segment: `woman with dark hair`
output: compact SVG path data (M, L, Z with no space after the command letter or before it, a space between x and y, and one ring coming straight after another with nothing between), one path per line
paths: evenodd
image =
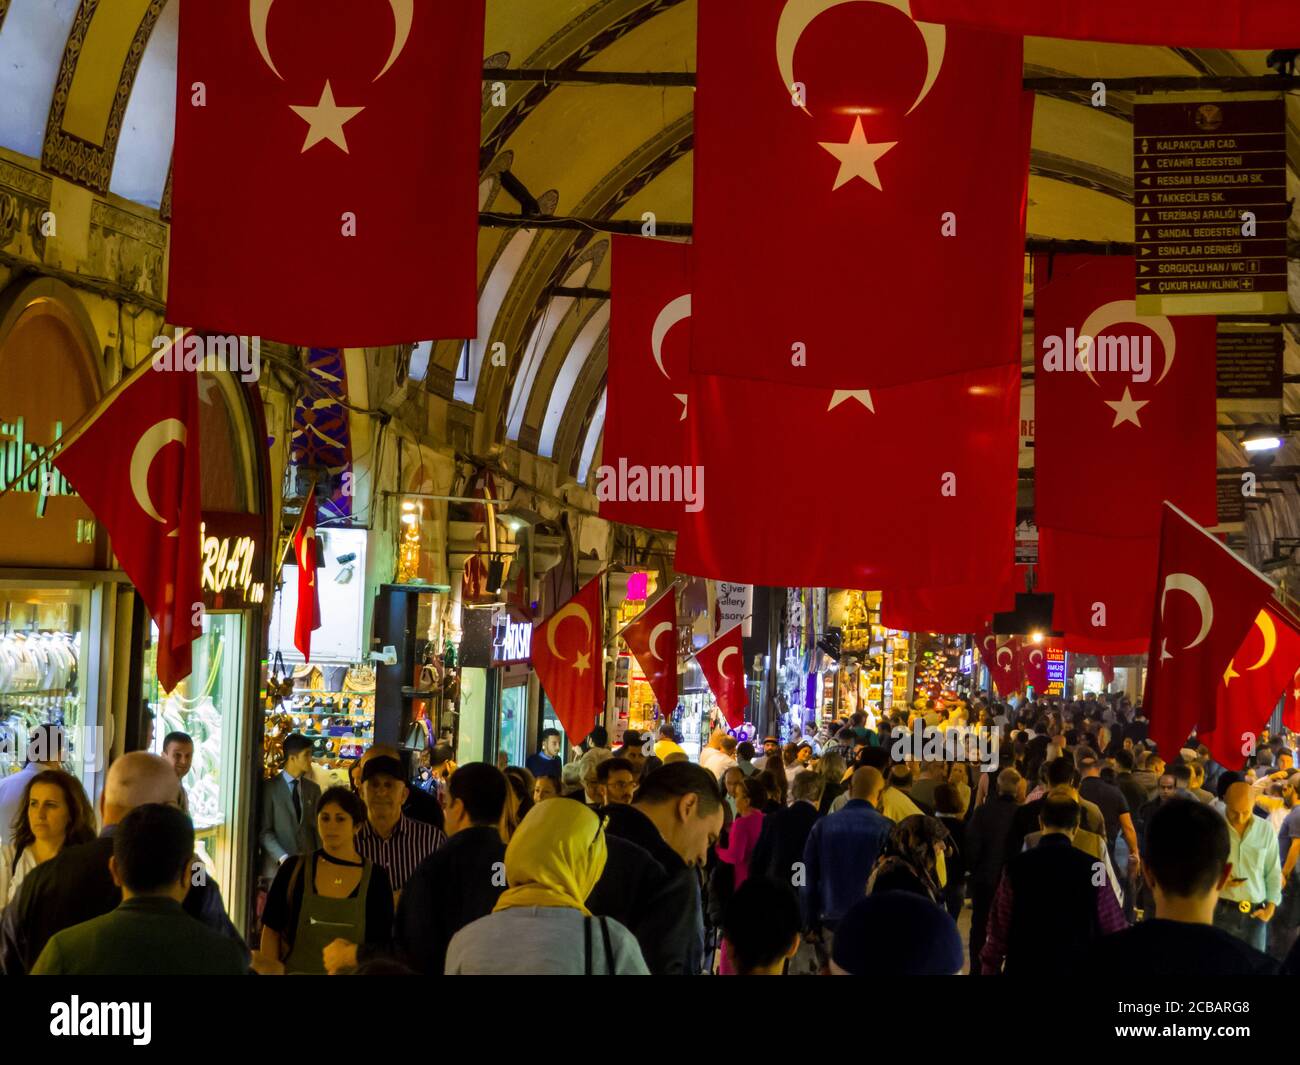
M788 786L786 774L782 769L765 769L755 776L748 779L759 781L763 786L766 798L762 806L763 813L773 813L785 806Z
M0 849L0 910L15 897L24 877L38 865L56 856L64 847L88 843L96 837L94 814L81 783L62 769L47 769L33 775L26 786L11 828L11 843Z
M921 814L907 816L892 829L867 881L866 894L895 890L911 891L922 895L938 905L944 906L943 894L947 884L947 864L954 854L954 847L948 830L939 819Z
M523 819L534 805L535 778L531 772L525 768L509 766L502 771L508 784L500 831L502 841L508 844Z
M332 974L359 965L361 950L382 951L390 942L394 915L392 886L383 867L361 857L355 846L355 833L367 821L363 801L341 785L326 790L317 803L317 828L323 847L311 855L291 856L280 867L271 886L264 913L260 950L254 953L253 969L262 974Z

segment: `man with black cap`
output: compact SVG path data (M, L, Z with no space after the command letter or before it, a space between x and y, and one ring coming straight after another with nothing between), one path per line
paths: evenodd
M445 844L447 836L437 828L408 818L401 811L409 790L400 759L381 755L367 760L362 771L361 794L367 810L367 821L356 834L356 851L385 869L397 898L406 881L425 858Z

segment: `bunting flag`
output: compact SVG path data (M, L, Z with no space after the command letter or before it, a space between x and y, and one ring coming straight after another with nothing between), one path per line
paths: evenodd
M662 716L666 719L672 716L678 701L678 651L677 616L675 586L671 586L623 630L622 637L639 664L654 692Z
M1070 0L911 0L912 15L916 18L1023 36L1039 36L1104 42L1223 49L1269 49L1300 46L1300 20L1294 0L1145 0L1140 5L1117 2L1080 3Z
M989 671L993 683L999 694L1005 697L1018 690L1022 682L1020 652L1020 641L1015 636L1002 641L993 633L991 622L986 621L978 633L977 643L983 663Z
M1021 42L1006 36L912 21L902 0L867 4L811 0L713 0L698 6L698 85L695 98L693 371L855 392L1019 361L1026 193L1033 96L1023 92ZM933 313L941 292L945 313Z
M691 374L687 462L708 472L701 509L681 512L675 564L678 572L754 585L888 589L984 584L1013 558L1019 432L1020 367L1013 364L887 389L847 393L711 375ZM834 535L815 519L827 510L827 487L842 477L846 441L852 441L852 454L869 457L874 469L889 471L890 515L884 515L868 492L836 493L833 505ZM777 496L781 505L762 508L762 532L756 535L750 524L762 499ZM927 428L921 418L934 411L946 412L942 428Z
M1213 730L1216 711L1216 694L1249 629L1274 590L1272 585L1182 512L1166 502L1161 535L1156 602L1154 607L1143 705L1151 723L1150 734L1163 758L1172 759L1198 725Z
M611 301L605 426L597 488L600 515L605 519L654 529L677 530L679 513L705 488L698 471L683 469L688 398L692 303L690 267L691 245L626 236L612 238Z
M595 725L605 706L604 631L602 580L599 574L544 621L534 626L531 642L530 658L542 686L551 702L571 744L579 745Z
M737 624L698 651L696 658L718 705L731 728L738 728L744 721L744 713L748 703L741 625Z
M200 580L201 497L199 396L196 371L182 369L181 342L157 352L152 361L141 365L93 411L52 461L111 536L114 555L142 598L158 631L156 674L163 691L171 692L192 670L192 641L201 635L202 590Z
M317 507L314 486L309 492L293 534L294 552L299 571L297 586L297 600L294 635L294 643L306 662L310 660L311 634L322 625L317 577L317 556L316 539Z
M1282 696L1290 693L1294 676L1300 665L1300 634L1290 619L1273 603L1268 603L1259 612L1216 687L1215 717L1212 728L1198 728L1197 736L1209 749L1214 760L1227 769L1243 769L1248 754L1254 751L1258 734L1266 725Z
M477 251L484 1L359 0L185 0L180 15L167 319L204 328L323 348L376 346L476 335ZM268 230L275 234L275 254L265 253ZM401 164L394 165L394 145L400 145Z
M1070 649L1138 654L1149 638L1162 500L1170 500L1204 525L1216 522L1216 452L1215 407L1216 325L1213 317L1138 316L1133 295L1134 264L1131 257L1038 256L1035 266L1035 511L1040 533L1041 568L1038 588L1054 595L1054 628L1070 635ZM1116 522L1112 502L1125 499L1124 521Z

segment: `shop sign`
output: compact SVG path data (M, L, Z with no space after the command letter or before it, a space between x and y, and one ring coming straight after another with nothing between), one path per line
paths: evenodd
M20 415L12 423L0 422L0 491L8 490L22 494L33 494L37 496L35 511L37 517L45 517L49 497L55 496L75 497L77 494L63 476L48 460L54 444L38 444L27 439L24 418ZM57 442L63 435L63 422L55 421L53 427L53 441ZM36 463L24 474L31 463Z
M973 670L973 649L967 647L961 654L959 668L959 673L963 675L970 675Z
M493 646L493 663L524 662L530 658L532 629L532 623L516 621L508 616L504 616L498 624Z
M200 558L201 584L206 603L214 609L259 605L265 601L265 583L260 579L263 567L260 530L261 520L257 515L205 512L200 528Z
M1050 647L1045 650L1047 676L1048 682L1045 693L1050 696L1059 696L1064 693L1066 676L1066 653L1063 649Z
M715 636L729 630L737 624L742 624L742 636L751 636L750 617L752 613L753 586L745 584L735 584L723 582L713 582L714 596L714 607L713 616L715 624L714 632Z
M1217 408L1221 411L1262 411L1277 416L1282 408L1284 337L1280 325L1259 327L1239 326L1221 329L1217 335L1216 380Z

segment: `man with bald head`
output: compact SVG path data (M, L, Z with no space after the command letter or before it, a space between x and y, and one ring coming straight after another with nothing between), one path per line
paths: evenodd
M0 970L7 975L21 975L29 971L50 937L56 932L113 911L121 900L121 892L109 869L115 826L135 808L148 804L179 805L180 783L170 762L147 752L129 752L111 764L100 802L101 832L96 841L67 848L30 872L0 921ZM191 888L182 906L189 915L219 933L243 945L243 941L227 917L217 885L196 865Z
M1228 825L1230 874L1214 912L1214 925L1242 940L1259 951L1267 950L1267 927L1281 898L1282 882L1278 838L1268 820L1254 816L1254 794L1249 784L1240 781L1229 785L1223 797Z
M823 969L828 966L835 927L853 903L865 895L867 878L894 824L878 810L885 783L882 773L871 765L856 769L851 779L850 798L840 810L821 819L814 824L803 852L803 870L796 870L792 883L800 887L804 924L816 946L819 962Z

